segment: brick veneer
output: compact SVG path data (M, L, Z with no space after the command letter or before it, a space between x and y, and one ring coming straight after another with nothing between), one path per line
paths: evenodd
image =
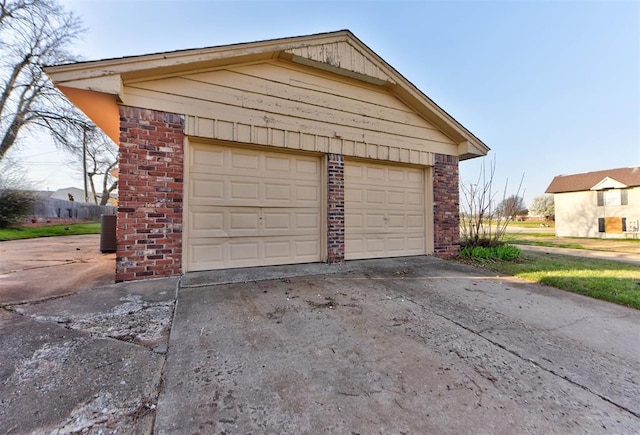
M458 158L454 156L436 154L433 172L434 223L434 255L443 258L448 258L458 254L460 247L459 224L459 187Z
M328 154L327 178L328 188L328 223L327 227L328 259L328 263L339 263L344 262L344 247L345 242L344 219L344 156L339 154Z
M116 282L177 275L181 274L182 238L184 134L184 118L180 115L125 106L120 107L119 199L117 226Z

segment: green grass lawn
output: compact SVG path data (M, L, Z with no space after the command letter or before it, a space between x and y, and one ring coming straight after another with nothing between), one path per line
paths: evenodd
M562 241L562 239L556 238L554 234L538 233L523 233L519 234L506 234L503 239L506 243L511 244L552 247L576 249L587 249L581 244Z
M514 262L483 262L482 267L489 270L510 275L599 299L640 309L640 266L636 265L606 260L527 252L522 254L521 260Z
M555 229L555 222L551 221L547 222L539 221L517 221L513 220L509 222L509 227L530 228L548 228L551 233L554 233Z
M603 251L623 252L632 253L640 253L640 239L610 239L588 238L556 237L553 233L549 234L545 233L512 233L504 235L504 239L505 243L514 244L553 247L577 249L587 249Z
M100 234L101 225L98 221L93 223L88 223L61 225L55 225L39 227L17 228L0 229L0 241L35 238L44 237L74 235L91 234Z

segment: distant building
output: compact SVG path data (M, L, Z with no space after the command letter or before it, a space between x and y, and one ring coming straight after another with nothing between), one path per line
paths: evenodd
M79 188L73 187L68 187L66 188L62 188L52 193L50 197L54 199L70 200L70 194L75 202L80 202L85 203L84 194L84 190Z
M38 191L37 194L40 199L48 198L57 199L69 201L73 201L79 203L85 203L84 190L76 187L68 187L59 189L53 192L51 191ZM106 205L117 206L117 192L112 192ZM89 204L93 204L94 202L92 194L89 194ZM102 195L98 193L97 198L99 204L101 201Z
M554 194L556 229L556 236L561 237L627 238L640 238L640 167L630 167L570 175L555 176L545 193Z

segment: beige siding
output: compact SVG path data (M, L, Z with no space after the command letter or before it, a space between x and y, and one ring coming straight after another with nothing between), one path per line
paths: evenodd
M426 165L433 164L433 153L457 155L457 144L383 88L328 73L280 61L267 63L238 66L215 71L187 74L183 76L125 83L124 104L183 114L187 115L186 134L192 136L312 151L339 153L350 156Z
M196 144L189 145L187 164L188 171L187 184L185 263L187 271L309 262L321 261L321 217L322 213L321 166L320 157L224 146L220 144Z
M374 78L384 82L391 80L391 78L360 50L353 45L345 41L341 41L314 45L308 45L287 50L288 53L323 64L328 65L365 76Z
M345 161L345 259L355 259L392 257L425 254L425 177L423 168L405 167L394 165L385 165L359 161Z
M640 224L640 188L628 189L628 205L622 206L597 206L597 191L589 191L561 193L554 195L555 207L556 233L558 237L623 237L625 234L603 233L598 232L598 218L626 218L628 232Z

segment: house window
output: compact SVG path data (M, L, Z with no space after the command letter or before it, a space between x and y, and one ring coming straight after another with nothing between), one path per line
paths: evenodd
M613 206L628 205L628 194L627 190L615 189L609 189L611 190L597 191L597 206Z
M607 217L605 218L598 218L598 232L602 233L606 233L619 234L627 231L626 217Z

